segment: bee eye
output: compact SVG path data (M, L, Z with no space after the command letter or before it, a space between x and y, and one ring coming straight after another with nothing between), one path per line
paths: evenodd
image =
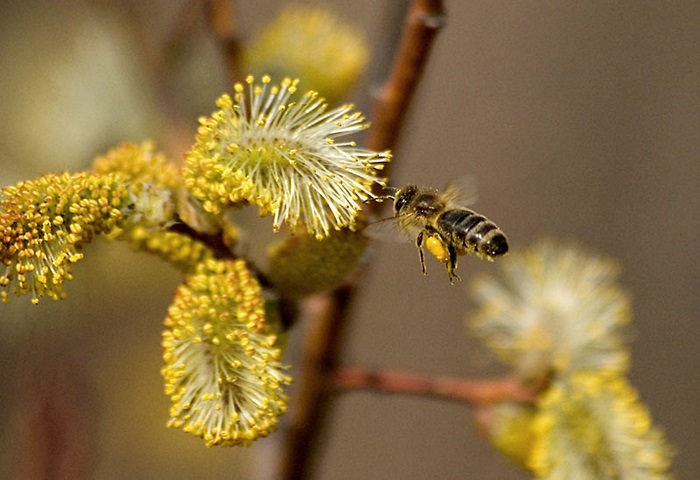
M395 213L399 214L403 208L405 208L413 199L416 196L417 190L415 186L410 185L397 192L394 207Z
M406 205L408 202L408 197L405 195L401 195L396 199L394 207L396 213L400 212Z

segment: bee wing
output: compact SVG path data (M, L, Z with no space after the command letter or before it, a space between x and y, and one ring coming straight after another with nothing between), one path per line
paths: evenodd
M414 229L406 226L407 224L406 219L407 215L387 218L371 224L364 229L363 233L369 238L382 241L389 241L402 242L409 241L413 242L421 229Z
M447 185L444 193L449 200L454 203L459 205L466 206L476 203L478 196L477 182L474 176L470 175L464 175L450 181Z

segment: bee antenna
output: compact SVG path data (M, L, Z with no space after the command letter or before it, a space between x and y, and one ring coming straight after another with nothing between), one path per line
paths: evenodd
M381 195L377 196L373 195L365 201L365 203L371 201L382 202L385 200L395 200L395 195L400 189L392 187L382 187L386 195Z
M385 186L383 190L385 194L376 198L376 199L380 201L387 200L395 200L396 196L400 189L393 187L391 187Z

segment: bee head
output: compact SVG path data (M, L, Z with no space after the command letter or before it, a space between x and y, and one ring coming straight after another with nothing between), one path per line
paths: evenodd
M404 208L408 205L418 192L418 188L414 185L410 185L403 188L396 193L395 197L394 210L397 216L401 211Z

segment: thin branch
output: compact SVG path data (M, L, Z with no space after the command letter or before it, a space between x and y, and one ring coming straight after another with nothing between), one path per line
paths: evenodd
M357 279L353 282L307 302L306 326L309 330L304 337L302 367L300 376L295 379L296 388L293 403L288 417L289 427L286 432L280 478L288 480L298 480L307 478L324 421L329 412L329 402L334 391L333 382L343 344L343 339L356 289ZM437 30L443 23L444 14L441 0L414 0L408 12L401 43L388 81L375 103L374 125L373 130L380 130L369 138L368 146L375 150L382 150L392 147L397 137L402 121L427 59Z
M402 394L423 396L441 400L448 400L471 405L477 405L507 401L524 402L533 402L536 398L535 392L528 388L514 377L509 377L493 380L471 380L459 378L439 377L392 371L375 371L359 367L340 369L335 376L334 387L340 391L364 389L386 394Z
M22 479L31 479L79 480L93 477L95 450L94 439L96 435L91 396L83 383L81 368L69 355L57 352L49 356L45 352L24 365L26 375L19 380L18 391L23 396L12 423L10 452L11 461L7 466L8 470L3 478Z
M234 258L234 256L230 248L226 244L220 231L213 234L205 233L196 230L183 221L178 221L178 222L169 227L168 231L174 232L189 236L191 238L207 245L214 253L216 257L221 259Z
M241 71L240 56L240 39L236 19L235 0L210 0L207 2L208 10L208 20L211 31L213 32L223 52L227 70L230 79L234 81L240 80Z
M305 322L304 343L300 370L302 378L296 378L293 405L288 415L281 466L282 472L280 478L289 480L307 478L313 452L323 423L328 413L328 402L331 389L329 383L337 366L342 339L349 315L351 302L355 289L348 284L337 289L331 294L319 296L306 302L305 306L307 322Z
M143 2L131 1L123 2L121 9L127 17L127 21L134 43L138 48L132 48L148 75L152 94L162 114L161 118L167 119L167 124L158 122L159 128L164 129L166 149L174 158L178 158L191 146L192 132L192 123L190 117L184 114L182 105L177 95L170 70L173 57L173 47L184 41L191 30L197 17L198 2L192 1L185 3L173 17L173 22L166 27L164 39L154 31L150 22L146 21L148 15L144 8Z
M428 59L435 38L440 28L445 25L446 18L442 0L414 0L408 11L401 41L390 76L375 98L373 106L374 120L367 143L369 148L380 151L394 147L414 93Z

